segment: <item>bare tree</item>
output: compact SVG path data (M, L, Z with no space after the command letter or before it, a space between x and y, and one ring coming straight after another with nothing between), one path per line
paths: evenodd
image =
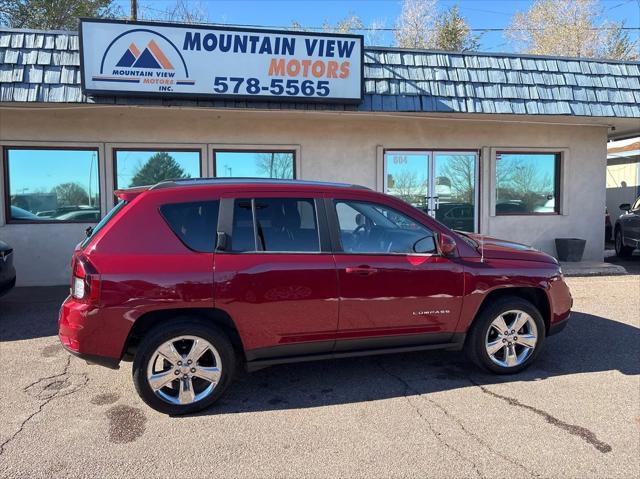
M451 184L451 190L454 196L462 202L473 204L474 200L475 186L475 157L472 155L453 155L447 162L439 172L441 176L448 178Z
M365 44L373 46L374 45L381 45L383 40L382 35L383 30L386 26L386 20L382 19L375 19L370 23L366 32L365 33Z
M406 48L432 48L434 41L434 28L435 28L437 0L403 0L401 13L396 23L395 39L398 46Z
M587 57L601 57L630 60L638 57L638 45L630 40L628 34L622 28L624 23L603 20L604 13L598 0L535 0L527 12L519 12L514 15L506 35L518 51L537 54Z
M186 23L190 24L207 23L209 20L208 10L202 1L198 0L174 0L173 3L161 9L157 7L157 2L146 2L139 6L140 14L140 18L151 20L157 20Z
M420 179L416 171L409 169L403 169L393 174L389 174L387 178L387 184L388 192L393 195L399 197L413 205L423 205L427 194L427 183L424 179Z
M323 23L323 29L325 32L338 33L347 33L363 29L364 25L360 17L352 12L350 12L348 16L340 20L334 25L331 25L326 19Z
M287 179L293 178L293 164L292 155L288 153L262 153L257 156L256 164L257 170L265 176L270 178Z

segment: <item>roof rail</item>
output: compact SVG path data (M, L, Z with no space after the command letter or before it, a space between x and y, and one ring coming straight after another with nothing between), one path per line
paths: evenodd
M170 179L162 181L148 188L152 190L183 186L219 185L248 184L277 184L300 185L335 187L348 188L371 189L360 185L336 182L315 181L290 179L262 178L243 177L221 178L217 177L215 178L192 178Z

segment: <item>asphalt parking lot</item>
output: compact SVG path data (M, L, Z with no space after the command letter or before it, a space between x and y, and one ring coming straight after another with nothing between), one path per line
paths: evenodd
M0 476L5 477L325 477L638 477L640 466L640 275L568 279L575 301L573 320L560 335L549 338L537 363L519 376L497 378L474 369L460 353L430 352L279 366L240 376L218 406L192 417L166 417L146 407L134 392L128 362L118 372L90 365L63 352L56 338L56 312L66 292L59 288L20 288L0 300L0 355L3 367L0 383Z

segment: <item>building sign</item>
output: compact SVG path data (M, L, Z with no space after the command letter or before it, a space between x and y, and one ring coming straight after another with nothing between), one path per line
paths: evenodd
M358 35L326 34L200 26L84 19L80 26L81 43L82 85L86 94L119 94L235 98L263 100L269 98L338 102L358 102L362 100L363 83L363 37Z

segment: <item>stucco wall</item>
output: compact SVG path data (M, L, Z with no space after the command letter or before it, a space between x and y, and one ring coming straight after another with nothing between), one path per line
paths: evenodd
M199 145L207 152L202 173L212 175L211 151L214 146L285 145L298 151L298 178L358 183L373 188L382 189L382 149L422 148L427 149L476 149L481 152L481 197L480 222L482 233L528 243L555 255L554 237L581 237L588 240L584 259L601 261L603 254L605 188L606 126L595 126L509 122L488 116L485 121L478 120L326 113L221 111L200 109L114 107L96 106L59 109L0 109L0 145L42 142L42 145L92 145L99 148L103 209L110 207L113 169L111 151L115 144L147 143L151 146ZM496 148L549 149L562 152L562 215L494 217L491 194L493 158ZM82 238L85 225L4 225L4 203L0 215L0 237L14 246L20 285L66 284L69 277L68 262L73 246Z

